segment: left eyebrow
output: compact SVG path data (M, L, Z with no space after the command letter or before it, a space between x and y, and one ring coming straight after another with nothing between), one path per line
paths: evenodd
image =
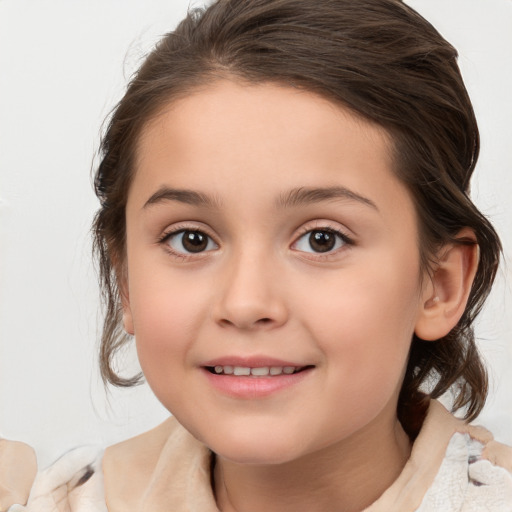
M279 196L277 203L278 208L285 208L301 206L312 204L333 199L339 199L358 202L379 211L377 205L371 200L344 187L335 186L337 187L312 188L304 187L299 187Z

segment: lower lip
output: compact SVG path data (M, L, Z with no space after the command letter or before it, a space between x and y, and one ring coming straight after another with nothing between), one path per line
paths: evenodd
M267 397L299 383L310 374L313 368L308 368L297 373L291 374L282 374L277 376L265 377L241 376L214 374L202 367L202 370L209 382L214 388L222 393L232 397L244 399L254 399Z

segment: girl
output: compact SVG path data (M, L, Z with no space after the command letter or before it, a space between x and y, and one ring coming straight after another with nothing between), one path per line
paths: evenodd
M472 324L490 289L497 269L500 243L494 229L468 198L469 182L478 157L479 141L475 117L456 63L456 51L418 14L398 0L220 0L203 11L193 12L149 54L114 113L102 143L103 157L94 181L101 205L93 227L107 307L101 347L101 371L105 381L120 386L135 385L142 377L121 377L115 370L114 355L134 336L144 377L173 417L152 431L98 453L86 448L71 452L35 480L26 510L188 511L325 510L361 511L512 510L512 454L486 431L467 425L483 409L488 381L475 346ZM450 389L454 396L452 411L461 410L466 421L454 419L435 399Z

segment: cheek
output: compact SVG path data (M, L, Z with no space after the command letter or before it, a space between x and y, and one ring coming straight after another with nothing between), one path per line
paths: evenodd
M327 364L336 364L342 366L345 373L361 386L374 385L376 381L389 382L391 386L396 386L396 379L402 375L407 358L416 320L419 297L418 266L415 261L409 261L397 258L387 259L383 257L379 260L381 265L362 265L360 271L340 272L319 286L314 300L308 300L309 307L302 310L302 316L308 319L307 328L313 333L324 353Z
M380 260L382 267L376 269L369 265L363 264L346 272L342 268L321 281L317 280L314 286L305 285L301 288L307 289L308 300L304 302L307 307L303 313L307 318L318 319L317 326L319 331L337 329L341 336L344 332L360 333L363 337L365 333L373 331L392 334L392 333L405 335L404 330L412 333L419 304L420 290L417 265L399 265Z
M171 374L169 366L175 367L176 371L186 363L187 350L193 342L198 327L202 309L198 300L199 296L193 286L180 286L179 278L171 279L153 274L146 275L140 280L132 279L130 289L131 303L138 356L143 371L150 384L153 379L160 379L163 374L167 380Z

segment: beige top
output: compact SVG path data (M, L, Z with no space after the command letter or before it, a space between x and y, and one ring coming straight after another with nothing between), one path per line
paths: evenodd
M37 477L27 507L15 507L9 511L44 512L106 512L105 493L109 512L124 512L128 510L147 512L219 512L211 488L211 452L193 437L172 417L153 430L107 449L106 453L98 455L84 448L71 452ZM422 429L413 446L411 456L399 477L375 503L364 512L467 512L489 510L496 512L512 512L512 449L494 441L491 434L483 428L469 426L449 413L437 401L432 401ZM60 480L56 480L56 468Z

